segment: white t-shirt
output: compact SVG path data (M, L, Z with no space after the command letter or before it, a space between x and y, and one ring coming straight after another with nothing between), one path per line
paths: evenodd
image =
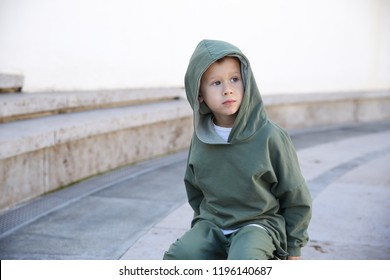
M232 128L229 128L218 126L213 123L214 127L215 130L218 135L227 142Z
M242 228L236 228L238 229L229 230L221 229L222 233L225 235L229 235L241 229ZM256 224L250 224L246 226L251 226L258 227L264 230L268 233L268 230L264 227L260 225Z

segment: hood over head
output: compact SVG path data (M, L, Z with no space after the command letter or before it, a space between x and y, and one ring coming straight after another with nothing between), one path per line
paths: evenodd
M240 60L241 66L241 73L244 84L244 94L240 109L229 137L228 143L235 143L243 141L249 138L267 122L267 117L259 91L248 60L242 52L238 48L231 44L223 41L213 40L202 40L196 48L190 60L185 76L185 87L187 98L193 110L194 118L194 130L196 135L202 142L210 144L226 144L214 131L212 124L212 113L205 103L199 103L198 98L199 94L201 77L211 64L226 56L231 56L236 57Z

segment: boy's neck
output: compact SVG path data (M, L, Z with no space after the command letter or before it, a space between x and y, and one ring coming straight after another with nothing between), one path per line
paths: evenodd
M236 115L232 116L225 116L222 118L214 116L212 120L215 125L222 127L228 128L232 128L234 124L236 117Z

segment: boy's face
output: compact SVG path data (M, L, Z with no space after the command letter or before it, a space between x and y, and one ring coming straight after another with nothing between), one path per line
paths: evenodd
M232 127L240 107L244 92L243 79L242 81L240 63L238 59L233 57L227 57L215 62L206 70L201 79L199 99L200 103L205 102L214 115L214 120L215 124L224 127Z

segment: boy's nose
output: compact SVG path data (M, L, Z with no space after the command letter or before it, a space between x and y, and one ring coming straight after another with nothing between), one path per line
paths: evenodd
M227 96L225 95L229 95L233 94L233 90L228 87L226 87L223 94L223 95Z

